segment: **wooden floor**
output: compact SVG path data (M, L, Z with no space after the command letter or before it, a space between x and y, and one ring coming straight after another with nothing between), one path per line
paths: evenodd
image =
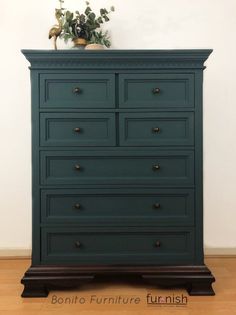
M132 315L162 314L199 315L215 315L219 314L226 315L236 315L236 258L207 258L206 263L210 268L216 278L216 282L213 286L216 292L216 296L198 297L189 297L184 289L162 289L140 282L137 283L120 281L115 283L113 282L95 282L88 284L79 290L65 291L52 291L47 298L21 298L22 285L20 284L20 280L24 272L30 264L30 260L0 260L0 314L5 315L14 314L19 315L23 314L34 315L65 315L69 314L92 315ZM175 296L182 295L187 296L187 305L183 306L148 306L146 302L146 297L149 292L153 296ZM136 304L106 304L108 303L99 304L95 302L90 303L91 296L95 296L99 299L109 297L140 298L140 303Z

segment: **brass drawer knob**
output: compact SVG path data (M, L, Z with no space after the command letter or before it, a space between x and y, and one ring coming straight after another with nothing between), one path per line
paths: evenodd
M79 164L76 164L75 167L76 170L80 170L81 168Z
M160 129L159 127L155 127L151 130L153 130L153 132L157 133L161 130Z
M160 207L160 203L156 203L152 206L154 206L154 208L159 209Z
M76 94L77 94L81 93L81 89L79 87L75 87L77 88L74 88L73 92Z
M78 127L75 127L77 128L74 128L74 132L80 133L79 132L82 130Z
M77 209L81 209L79 208L81 207L79 203L77 203L73 206Z
M76 247L79 248L81 247L81 243L78 241L76 241L75 244Z
M158 88L154 88L152 92L154 93L152 94L159 94L160 92L160 88L156 87Z
M160 247L161 246L161 242L160 241L156 241L155 244L156 247Z
M160 165L158 163L157 165L153 165L153 170L159 170L160 169Z

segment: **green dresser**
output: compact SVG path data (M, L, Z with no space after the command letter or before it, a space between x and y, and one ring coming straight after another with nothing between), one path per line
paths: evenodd
M212 50L111 50L97 51L63 50L54 51L42 50L22 50L30 63L32 104L33 236L32 265L21 280L24 285L23 297L47 296L50 289L75 287L101 276L134 275L156 285L183 285L191 295L213 295L212 285L214 278L208 268L204 265L203 248L202 133L202 87L204 63Z

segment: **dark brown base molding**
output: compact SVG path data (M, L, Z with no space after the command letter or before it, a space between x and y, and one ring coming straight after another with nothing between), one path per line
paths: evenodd
M185 287L190 295L213 295L215 294L212 288L212 283L216 280L209 270L205 265L197 266L172 266L168 267L164 266L117 266L112 266L31 266L25 274L21 282L25 286L21 297L47 297L50 290L57 289L75 288L88 282L97 277L111 277L124 275L125 277L133 275L155 285L168 286L176 286Z

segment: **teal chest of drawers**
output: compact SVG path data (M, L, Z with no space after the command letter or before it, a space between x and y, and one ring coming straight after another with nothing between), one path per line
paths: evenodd
M212 284L214 277L204 263L203 247L202 126L202 90L204 63L212 50L111 50L97 51L63 50L58 51L36 50L22 50L30 63L32 102L33 236L32 245L32 264L21 281L24 286L23 297L47 296L49 289L75 287L100 276L135 275L145 281L159 285L183 285L191 295L213 295Z

